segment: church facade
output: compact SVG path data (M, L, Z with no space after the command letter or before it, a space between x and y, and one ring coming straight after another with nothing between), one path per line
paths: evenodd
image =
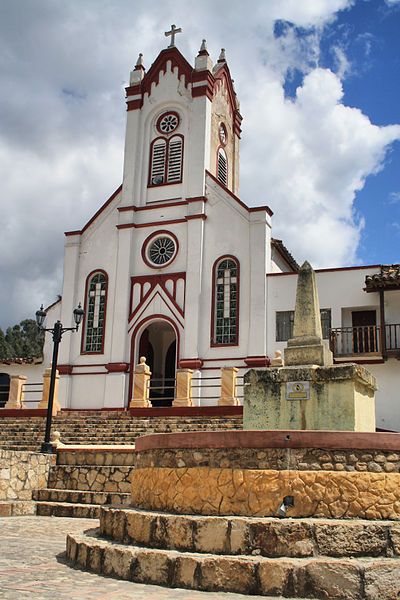
M134 367L144 355L152 373L152 405L169 405L176 368L193 368L199 378L216 374L222 366L236 366L242 374L249 368L267 368L276 349L282 349L290 334L298 266L282 242L271 237L272 210L267 206L249 207L238 197L241 121L240 107L223 50L213 65L204 41L192 67L173 43L160 53L147 72L140 57L130 76L130 85L126 89L127 116L123 183L81 230L66 232L62 299L49 310L48 323L56 319L69 326L74 307L81 301L86 314L79 333L64 336L59 352L60 398L62 407L79 409L128 407L132 392ZM380 265L366 268L326 270L317 273L325 337L340 343L346 338L349 345L336 360L353 359L381 367L387 382L381 427L388 420L397 395L398 365L397 354L384 356L382 344L386 323L382 315L382 296L364 291L364 276L380 274ZM393 335L400 335L399 289L400 281L385 297ZM357 343L344 332L345 327L369 327ZM46 340L45 357L49 355L51 339ZM199 403L216 404L206 396ZM347 301L343 285L349 286Z

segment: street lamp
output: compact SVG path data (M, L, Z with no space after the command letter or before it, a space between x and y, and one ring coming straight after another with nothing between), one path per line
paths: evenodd
M75 327L63 328L62 324L58 319L52 328L46 328L43 326L46 316L46 312L43 308L43 304L41 307L36 313L36 320L39 330L46 331L53 333L53 352L51 370L49 394L47 412L45 435L44 441L41 446L41 452L46 453L53 453L53 447L50 441L50 437L53 405L58 354L59 343L60 343L63 333L67 331L77 331L84 315L84 312L79 302L78 307L74 309L73 314L75 323Z

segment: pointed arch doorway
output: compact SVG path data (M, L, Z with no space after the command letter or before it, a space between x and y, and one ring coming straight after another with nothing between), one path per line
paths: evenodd
M152 320L139 334L139 338L137 360L138 361L140 356L144 356L152 374L150 382L150 400L153 406L171 406L174 398L175 392L176 360L177 354L177 338L175 330L171 324L164 320Z

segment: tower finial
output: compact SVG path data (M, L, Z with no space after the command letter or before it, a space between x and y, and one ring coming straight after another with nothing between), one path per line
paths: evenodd
M139 53L137 61L135 65L135 70L144 69L143 58L143 54L141 53Z
M218 60L218 62L226 62L225 48L221 48L221 51Z
M203 39L202 42L199 52L202 53L207 52L207 44L206 39Z

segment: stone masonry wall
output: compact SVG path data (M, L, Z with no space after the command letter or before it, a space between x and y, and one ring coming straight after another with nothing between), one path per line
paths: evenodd
M55 464L56 456L52 455L21 451L0 450L0 501L9 500L13 501L18 500L32 500L32 490L47 487L48 478L50 467Z
M333 471L385 473L400 473L400 453L391 451L346 449L339 450L311 448L298 448L293 449L285 448L211 448L185 449L179 449L156 449L141 451L137 456L136 464L137 468L158 467L183 468L188 467L203 467L240 469L244 467L248 469L260 469L312 471Z

